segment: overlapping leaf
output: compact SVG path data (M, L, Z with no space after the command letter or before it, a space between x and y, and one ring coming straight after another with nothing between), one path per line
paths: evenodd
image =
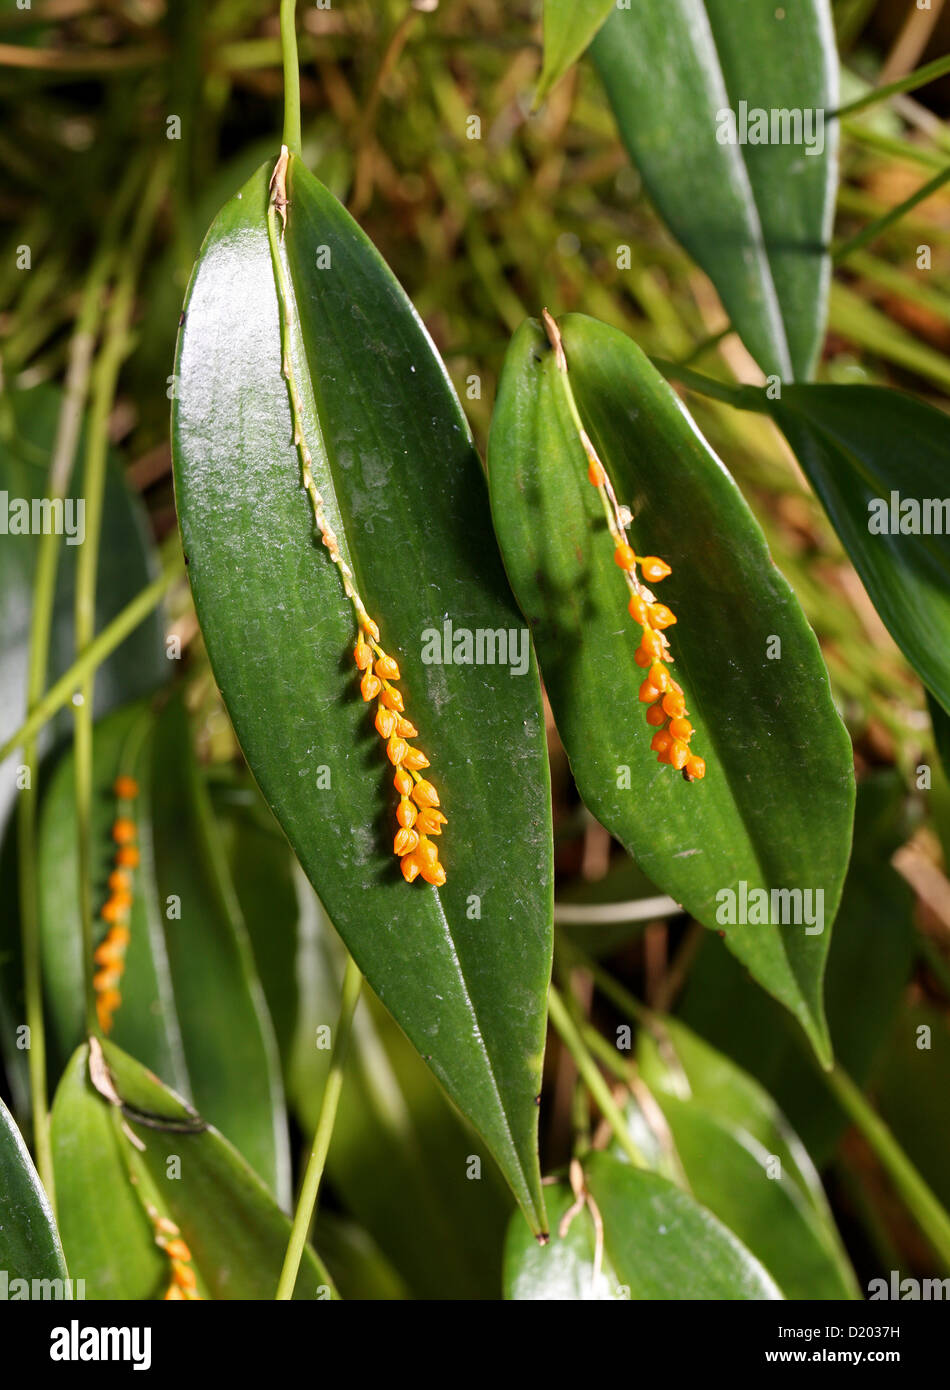
M104 904L114 848L110 830L117 810L111 784L119 773L136 778L140 788L133 809L142 861L134 876L129 942L112 1037L118 1044L188 1098L225 1133L285 1204L290 1198L289 1152L276 1048L238 907L233 898L203 787L199 782L181 700L175 698L157 718L143 705L129 706L97 724L95 733L92 838L95 854L93 886L97 908ZM72 754L58 765L42 808L40 831L41 919L44 977L50 1003L50 1027L64 1062L83 1035L81 933L76 895L77 863Z
M50 1204L23 1139L9 1111L0 1098L0 1269L7 1279L3 1298L44 1297L43 1293L33 1293L32 1280L66 1280L67 1272L59 1237ZM31 1281L28 1286L13 1284L15 1280ZM56 1296L47 1292L46 1297Z
M449 821L440 847L449 878L443 889L404 884L391 851L394 804L390 770L359 693L351 656L355 625L336 570L314 538L281 366L278 302L265 222L269 170L265 168L224 208L208 236L190 288L180 345L173 429L177 502L196 606L216 676L253 774L362 971L457 1103L485 1137L534 1225L544 1222L536 1154L537 1108L551 939L551 837L543 724L534 667L451 662L422 661L424 646L449 623L469 633L521 629L491 538L483 479L462 413L430 341L397 283L364 236L331 195L292 158L288 182L289 219L281 251L292 288L289 348L303 399L304 424L327 514L386 647L401 664L407 703Z
M837 121L829 119L837 104L837 60L829 0L804 0L782 7L763 0L646 0L613 11L592 45L592 55L602 77L624 141L661 215L715 284L733 324L762 368L785 379L809 378L824 334L830 269L828 253L837 179ZM729 112L735 118L735 140L730 142Z
M543 63L534 101L540 102L565 74L585 50L613 7L615 0L544 0L543 13Z
M705 781L689 784L656 761L638 692L644 673L634 662L640 631L626 614L626 595L595 489L587 483L585 455L569 415L554 354L537 324L527 323L512 342L499 390L489 447L489 472L496 529L515 592L532 628L552 708L581 794L592 812L623 842L648 876L711 929L725 928L727 945L804 1026L820 1055L828 1056L820 980L848 858L854 793L850 742L833 705L818 646L787 583L772 564L759 528L734 484L668 386L628 337L591 319L569 314L561 324L570 380L582 420L619 494L635 515L630 540L640 554L658 554L673 567L659 595L679 617L668 633L695 732L692 745L707 761ZM760 889L799 891L799 899L768 899L768 922L742 922L741 896ZM804 919L807 889L812 892L811 931Z

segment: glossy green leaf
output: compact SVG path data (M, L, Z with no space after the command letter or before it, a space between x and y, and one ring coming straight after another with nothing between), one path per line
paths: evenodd
M141 1065L109 1042L103 1048L115 1087L126 1108L121 1112L94 1089L88 1077L87 1046L77 1049L58 1087L52 1111L52 1134L58 1210L64 1249L72 1271L86 1280L86 1298L160 1299L169 1281L168 1262L154 1242L154 1231L142 1204L149 1194L130 1180L130 1172L144 1171L157 1210L177 1224L190 1250L201 1289L217 1300L268 1300L274 1297L291 1223L248 1164L215 1128L190 1129L195 1113ZM294 1297L311 1300L333 1296L331 1279L310 1247L306 1247ZM122 1120L143 1147L139 1153L123 1134ZM136 1121L135 1112L151 1116L149 1125Z
M830 948L825 983L826 1005L835 1057L857 1083L865 1083L891 1028L917 954L913 893L891 865L891 856L907 836L903 818L907 791L900 776L891 770L863 779L858 788L853 854ZM780 1106L819 1168L828 1161L846 1124L846 1117L814 1069L806 1064L800 1045L781 1010L753 987L745 972L715 939L708 940L694 963L680 1006L683 1019L705 1039L729 1055L761 1083Z
M361 593L402 670L408 715L417 726L449 822L440 847L449 878L443 889L404 884L391 851L395 806L390 773L351 661L355 624L336 569L314 537L281 367L278 303L265 219L269 170L265 168L222 210L207 239L190 288L180 343L173 434L178 509L196 607L216 677L252 772L359 967L455 1101L486 1139L534 1226L544 1224L535 1142L551 943L551 829L544 733L537 676L527 652L523 675L502 664L469 665L428 660L445 622L468 631L522 630L491 540L483 478L465 421L442 365L411 306L375 250L333 197L293 158L288 181L289 219L282 251L294 297L290 346L317 486Z
M604 1222L604 1259L601 1277L596 1278L594 1225L587 1209L577 1213L563 1241L557 1231L560 1221L573 1198L563 1181L549 1196L552 1227L550 1244L540 1247L518 1223L511 1223L505 1257L505 1288L508 1299L539 1300L626 1298L637 1300L781 1300L781 1292L761 1264L723 1224L685 1192L657 1174L634 1168L605 1153L596 1153L585 1162L586 1181Z
M705 780L690 784L656 761L638 692L644 674L634 660L640 633L626 613L626 594L596 491L586 480L586 460L566 407L562 376L540 328L530 321L515 336L503 371L488 450L494 521L513 586L532 629L554 715L581 795L592 812L626 846L648 877L707 926L726 931L726 943L762 985L794 1013L823 1058L828 1055L820 982L848 858L854 793L850 742L833 705L817 643L788 585L770 559L761 531L733 482L667 384L628 337L591 319L569 314L561 324L570 380L582 421L613 481L618 497L635 513L630 542L642 554L658 554L673 567L659 594L679 618L669 635L695 733L692 746L707 760ZM811 935L804 920L781 925L782 899L769 912L773 925L729 922L730 903L741 916L742 892L800 889L802 916L811 889Z
M97 629L104 626L158 574L142 506L125 485L114 456L108 469L103 507L102 542L96 613ZM0 742L13 735L25 716L27 663L37 536L9 531L0 542L0 628L4 635L0 680ZM7 393L14 429L12 438L0 438L0 494L5 493L3 512L10 528L17 526L17 501L43 499L62 394L48 385ZM161 619L156 611L96 670L95 709L97 716L157 688L168 676ZM74 661L73 613L75 565L79 547L64 534L61 539L50 647L49 681L57 679ZM19 758L15 753L0 770L0 825L16 792L13 772ZM71 728L71 713L66 709L51 726L55 736ZM79 500L79 476L68 498L73 504ZM48 729L40 742L43 750L52 743Z
M732 323L763 370L785 379L810 377L823 339L830 272L828 252L836 193L838 122L826 118L837 106L838 63L828 0L801 0L781 8L769 0L670 0L615 9L590 50L603 80L624 141L662 217L715 284ZM760 143L760 112L767 113L768 143ZM799 121L798 128L781 124L792 112ZM772 112L780 112L772 140Z
M615 0L544 0L543 13L543 61L534 102L539 103L560 80L586 49L614 6Z
M659 1022L670 1045L661 1049L648 1031L641 1034L640 1069L664 1114L689 1191L732 1230L764 1264L788 1298L840 1299L858 1296L855 1278L822 1198L816 1198L817 1177L804 1149L778 1110L751 1078L671 1019Z
M878 612L905 656L946 710L950 708L950 421L944 412L903 393L871 386L824 385L783 388L781 398L767 403L827 511Z
M3 1299L44 1296L42 1292L35 1294L25 1286L14 1285L13 1280L66 1280L67 1272L52 1210L24 1141L9 1111L0 1098L0 1280L7 1280L3 1287Z
M127 707L99 723L95 730L92 834L94 899L97 909L105 902L114 849L110 831L117 809L111 786L118 773L134 776L141 790L133 806L142 861L134 877L129 944L112 1035L117 1044L190 1099L232 1141L285 1205L290 1199L289 1152L277 1055L271 1026L203 786L194 761L183 704L176 697L157 718L143 705ZM81 931L76 898L77 865L73 758L69 753L56 769L42 807L40 824L41 918L44 978L50 1003L49 1026L64 1061L83 1037Z

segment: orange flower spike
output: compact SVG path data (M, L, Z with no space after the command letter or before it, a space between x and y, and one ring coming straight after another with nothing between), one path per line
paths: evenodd
M133 845L127 845L121 847L117 852L115 858L117 864L124 867L134 868L138 866L140 861L139 849Z
M113 792L116 798L122 800L132 800L138 795L139 791L138 783L131 776L120 775L115 780L113 787Z
M420 808L430 808L439 806L439 799L437 791L431 783L422 778L413 788L411 794L412 798Z
M398 731L397 724L397 717L394 712L379 704L375 720L375 727L381 737L388 740Z
M408 797L413 791L413 780L409 773L403 768L398 767L394 777L394 784L401 797Z
M367 669L364 674L360 684L360 688L362 697L367 703L380 694L382 687L380 680L373 674L371 670ZM385 704L385 691L382 697Z
M404 703L402 695L398 689L387 686L382 692L380 697L381 701L386 707L399 713L402 713L404 709ZM379 684L377 680L377 688Z
M650 583L655 583L659 582L671 573L671 568L665 561L654 556L647 556L642 559L640 563L641 572L646 580Z
M387 756L392 764L399 767L403 763L408 750L408 746L404 740L399 738L394 734L388 739L386 750Z
M417 810L407 795L402 795L397 810L397 821L400 826L406 828L412 828L417 818Z
M405 766L411 770L421 770L431 766L428 759L418 748L408 747L404 759L403 759Z
M420 838L418 832L413 828L400 827L394 839L394 853L400 857L417 850L420 844Z
M417 859L415 852L408 854L400 860L400 866L403 876L407 883L412 883L421 871L421 867Z
M615 563L623 570L628 571L634 569L637 561L635 552L631 546L625 542L616 547L614 554Z
M398 665L394 659L388 655L385 654L378 658L375 664L375 670L377 675L384 680L400 680L400 670Z
M127 845L133 843L136 837L136 828L134 822L125 817L118 817L115 821L112 828L112 838L118 845Z

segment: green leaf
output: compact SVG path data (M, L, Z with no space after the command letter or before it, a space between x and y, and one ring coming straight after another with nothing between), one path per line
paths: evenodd
M783 1296L765 1269L729 1230L685 1192L657 1174L634 1168L605 1153L596 1153L584 1162L587 1185L604 1221L604 1259L602 1276L597 1279L594 1259L595 1239L593 1221L587 1209L577 1212L563 1241L557 1229L573 1198L564 1182L548 1194L552 1226L551 1243L541 1248L520 1223L511 1223L505 1255L505 1287L507 1299L536 1300L627 1298L635 1300L778 1300Z
M117 712L96 726L94 744L92 842L95 849L93 884L97 909L104 903L115 849L110 832L117 808L111 785L119 773L135 777L140 789L133 808L142 862L134 874L129 943L113 1031L115 1042L192 1101L232 1141L285 1205L290 1199L290 1167L283 1099L272 1029L202 783L194 761L183 703L176 697L157 718L139 704ZM39 818L40 900L44 977L50 1005L49 1025L64 1061L83 1037L81 929L76 898L77 864L73 760L71 752L58 764Z
M191 1252L201 1287L214 1299L263 1300L273 1299L290 1230L290 1221L239 1153L213 1128L192 1129L195 1114L175 1094L113 1044L104 1043L105 1057L118 1094L128 1108L121 1112L93 1088L88 1076L88 1049L84 1044L73 1056L57 1090L52 1113L52 1135L59 1215L64 1249L71 1268L83 1273L87 1298L160 1299L169 1280L168 1260L155 1244L153 1228L142 1204L150 1189L158 1212L176 1223ZM310 1247L306 1247L294 1297L302 1300L333 1296L331 1279ZM144 1147L140 1153L124 1136L121 1120ZM135 1112L153 1117L148 1125L135 1121ZM136 1185L130 1179L130 1168L140 1178Z
M894 639L920 677L946 709L950 709L950 520L947 514L948 477L950 473L950 424L945 413L904 393L871 386L820 385L783 388L781 398L767 403L828 513L875 606ZM900 525L918 528L903 535Z
M268 169L264 169L225 207L209 233L191 285L180 343L173 434L178 509L196 607L216 677L253 775L362 972L459 1106L485 1138L534 1226L544 1225L535 1136L551 947L552 879L548 775L538 680L527 651L523 675L505 665L423 660L448 621L467 632L521 629L490 534L483 478L461 409L429 339L401 289L364 235L331 195L293 158L288 181L289 221L281 251L292 296L289 346L317 488L363 598L404 674L408 716L416 726L449 822L440 843L449 881L440 889L404 884L391 850L396 800L387 761L359 691L351 656L356 626L336 568L317 540L296 450L282 362L276 289L266 225Z
M788 585L771 560L759 528L735 485L675 396L634 343L617 331L585 317L569 314L561 324L569 378L582 420L618 493L635 514L630 540L639 553L659 555L673 567L661 594L679 618L669 635L695 733L692 746L706 759L706 779L690 785L656 761L638 692L644 673L634 662L640 631L626 614L627 591L616 566L597 491L586 481L586 460L565 402L563 377L538 325L528 322L513 339L503 373L488 447L494 523L513 586L532 629L554 715L581 795L592 812L624 844L650 879L711 929L725 928L727 946L799 1020L822 1059L829 1056L820 991L824 963L848 858L854 793L850 742L831 701L828 679L815 639ZM799 925L730 924L729 902L738 908L745 893L760 889L822 892L824 930L812 935Z
M544 0L543 13L543 62L535 96L535 105L539 104L586 49L614 6L614 0Z
M913 894L891 865L892 854L906 838L903 813L907 794L900 775L891 770L863 779L858 788L853 855L829 952L825 986L826 1005L835 1057L857 1084L864 1084L892 1025L917 952ZM777 1101L820 1168L829 1160L847 1119L823 1082L804 1061L798 1038L786 1024L786 1015L750 985L747 975L715 940L709 940L696 958L680 1007L684 1020L753 1075Z
M12 1280L65 1280L68 1276L53 1213L25 1143L9 1111L0 1098L0 1192L2 1199L0 1222L0 1270L9 1281L3 1298L15 1298L19 1290L12 1288ZM43 1296L28 1292L27 1297Z
M668 1124L686 1182L693 1195L724 1222L764 1264L788 1298L840 1299L858 1297L856 1280L830 1217L813 1168L802 1145L776 1107L752 1079L673 1020L657 1020L670 1045L661 1049L647 1030L642 1033L639 1060L644 1080L651 1088Z
M907 1004L897 1017L886 1047L882 1048L873 1077L873 1094L876 1107L913 1164L943 1203L950 1204L950 1127L946 1107L947 1078L950 1067L950 1029L944 1012L927 1003Z
M823 339L830 275L829 246L837 181L838 122L824 119L837 107L838 63L828 0L805 0L779 8L770 0L672 0L614 10L590 50L603 80L623 139L657 208L675 234L715 284L732 323L763 370L785 379L810 377ZM741 102L752 120L755 111L804 114L798 143L728 143L728 110L734 113L741 138Z

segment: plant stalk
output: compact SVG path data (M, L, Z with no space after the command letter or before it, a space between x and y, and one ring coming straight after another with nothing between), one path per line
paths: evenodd
M302 142L300 84L296 29L296 0L280 0L280 37L283 69L284 91L284 109L283 142L293 154L300 155Z

